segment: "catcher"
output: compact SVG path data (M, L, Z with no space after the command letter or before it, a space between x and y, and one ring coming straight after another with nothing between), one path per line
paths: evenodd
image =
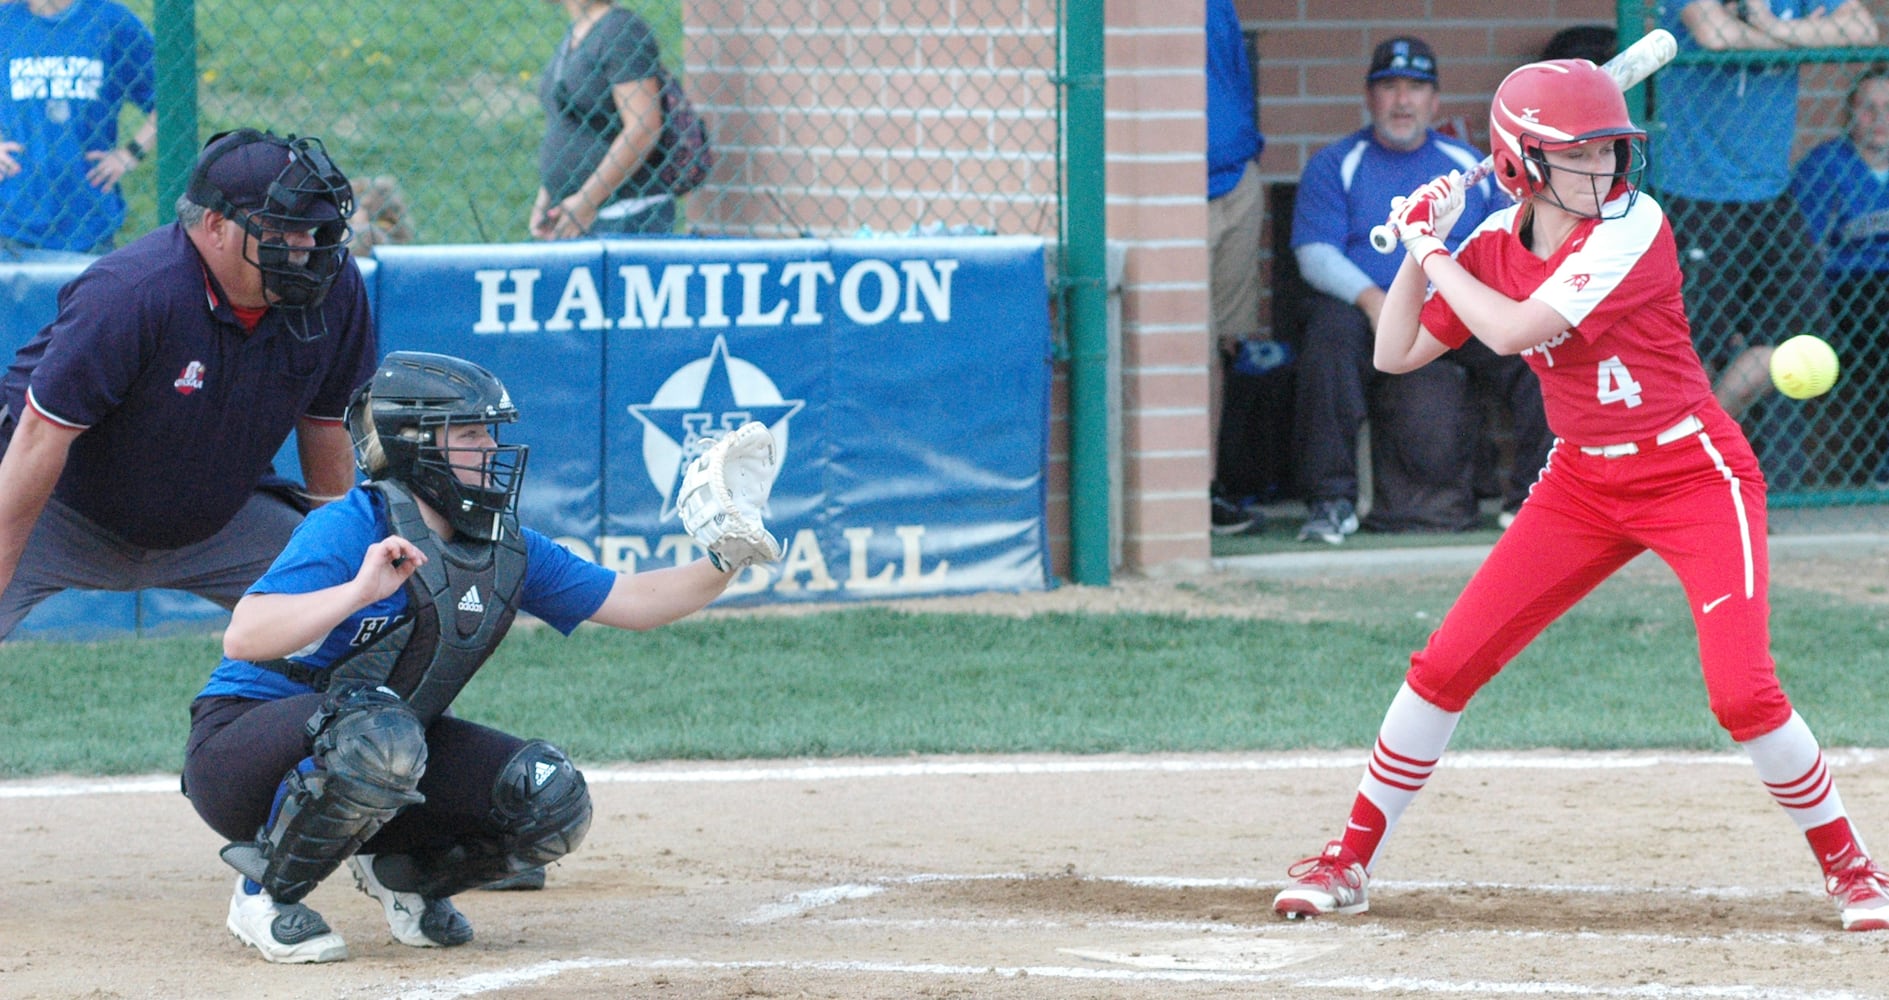
M673 622L708 605L744 567L778 560L781 548L760 519L776 470L774 441L764 425L748 422L714 444L685 471L677 508L708 557L674 567L622 575L589 563L515 519L527 448L497 443L497 425L518 419L502 383L475 363L440 355L396 351L354 395L345 417L366 483L313 513L235 608L224 641L225 656L193 704L184 771L184 792L210 828L232 841L220 854L238 872L226 926L273 963L329 962L347 958L346 944L302 898L344 862L361 890L381 904L395 940L414 947L450 947L472 940L473 927L452 903L452 896L541 866L579 847L593 816L584 778L564 753L547 741L523 739L447 713L456 694L493 652L521 609L567 634L585 620L638 631Z

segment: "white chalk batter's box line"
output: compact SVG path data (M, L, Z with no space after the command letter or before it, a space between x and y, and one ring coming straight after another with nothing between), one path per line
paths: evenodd
M976 979L1027 977L1115 983L1219 983L1237 985L1271 985L1304 991L1423 994L1442 996L1532 996L1637 1000L1881 1000L1880 996L1842 990L1802 989L1742 985L1702 986L1641 983L1629 986L1601 986L1567 982L1466 980L1456 981L1414 978L1130 969L1059 966L1021 966L1011 967L857 961L718 961L661 957L552 961L516 969L410 985L386 995L392 1000L454 1000L512 988L573 972L616 968L652 972L706 971L711 972L783 971L952 977Z
M1098 964L1003 966L851 960L722 960L650 956L549 961L515 969L405 986L387 996L401 1000L459 1000L580 971L620 969L642 972L785 972L974 979L1029 977L1097 984L1220 984L1318 993L1429 995L1441 997L1539 996L1593 1000L1881 1000L1876 996L1844 990L1787 988L1773 985L1640 983L1620 987L1563 981L1456 980L1391 976L1324 975L1284 970L1284 966L1306 966L1358 939L1477 939L1583 941L1669 946L1703 943L1828 947L1850 936L1833 933L1718 933L1686 936L1670 934L1480 930L1403 931L1365 922L1248 925L1175 921L1100 920L1069 924L1048 920L919 918L906 920L830 915L817 912L849 901L878 897L895 888L1069 877L1015 873L920 873L833 885L800 892L750 913L743 924L766 924L797 916L831 926L1013 930L1105 929L1187 936L1185 953L1152 956L1143 949L1121 952L1089 948L1060 948L1061 953ZM1389 888L1522 889L1545 892L1673 894L1677 890L1708 897L1739 897L1763 894L1746 888L1648 889L1595 886L1523 886L1507 883L1389 882ZM1223 887L1261 890L1284 884L1277 881L1100 875L1086 880L1163 888ZM1210 966L1228 959L1253 963L1247 968Z
M1556 942L1639 943L1660 945L1721 944L1781 946L1796 948L1854 942L1854 935L1840 931L1756 932L1728 932L1694 935L1636 932L1509 930L1487 928L1407 931L1367 922L1308 921L1288 922L1274 919L1262 924L1245 924L1223 921L1091 920L1075 922L1010 918L969 919L934 918L825 917L811 916L810 920L827 926L898 929L1009 930L1063 931L1097 928L1143 932L1236 936L1270 935L1288 937L1329 934L1389 941L1478 938L1511 941L1551 940Z
M1655 896L1669 898L1678 895L1704 899L1765 899L1791 895L1822 899L1822 894L1799 886L1768 888L1740 886L1697 887L1542 884L1467 881L1373 880L1373 887L1391 891L1408 890L1490 892L1521 892L1557 895ZM758 907L740 922L744 924L761 924L805 915L846 902L879 896L894 888L944 883L991 882L1060 882L1073 877L1014 872L975 874L924 873L837 884L791 894L779 902ZM1233 889L1269 892L1285 887L1285 880L1144 876L1103 876L1073 876L1076 881L1112 883L1159 889ZM1783 943L1848 939L1849 935L1806 932L1799 934L1749 935L1750 940L1771 939ZM1747 936L1721 935L1676 936L1652 935L1649 940L1698 942L1714 940L1747 940ZM1218 922L1204 927L1235 928L1239 926ZM1293 924L1290 929L1296 933L1303 925ZM1607 939L1620 939L1620 935L1607 934ZM1267 928L1282 927L1277 923L1268 923ZM1049 921L1036 926L1054 926Z
M1306 770L1361 770L1368 762L1367 751L1341 753L1213 757L1062 758L1042 760L972 760L946 759L876 763L772 763L678 768L672 764L624 768L584 767L586 780L593 784L658 784L843 781L882 778L1140 773L1275 772ZM1668 752L1523 753L1467 751L1446 756L1438 767L1445 770L1543 770L1588 771L1663 767L1750 767L1744 753ZM0 783L0 799L43 798L90 795L176 793L179 785L175 774L76 781L33 779ZM1876 764L1889 751L1866 748L1825 749L1826 761L1835 769Z

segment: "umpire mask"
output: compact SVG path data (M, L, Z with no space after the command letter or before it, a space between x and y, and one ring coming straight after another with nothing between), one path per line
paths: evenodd
M347 249L352 233L347 221L353 210L353 193L347 177L332 163L319 139L241 129L213 136L200 155L188 182L187 200L223 214L242 227L255 247L253 257L247 240L243 257L260 271L264 289L274 304L293 309L319 307L348 258Z

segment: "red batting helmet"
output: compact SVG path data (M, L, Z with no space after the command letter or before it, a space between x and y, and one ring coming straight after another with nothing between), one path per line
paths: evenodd
M1563 59L1527 64L1511 72L1499 86L1491 106L1491 141L1495 180L1518 202L1540 191L1547 181L1547 165L1541 153L1611 137L1616 139L1615 185L1631 181L1629 165L1635 163L1633 141L1644 143L1646 132L1631 122L1622 93L1611 77L1588 59Z

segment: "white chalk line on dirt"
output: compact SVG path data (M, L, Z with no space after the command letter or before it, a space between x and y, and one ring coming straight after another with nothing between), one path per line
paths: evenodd
M883 778L1139 773L1271 772L1301 770L1360 770L1367 762L1366 752L1220 758L1063 758L1051 760L933 760L860 764L734 765L676 769L671 765L624 768L584 768L585 779L594 784L629 783L657 784L838 781ZM1608 770L1679 766L1750 766L1742 753L1628 753L1606 752L1559 754L1470 751L1445 758L1440 768L1456 770ZM0 783L0 800L92 795L176 793L179 785L175 774L71 781L36 779ZM1837 768L1875 764L1887 750L1854 748L1825 750L1826 762Z
M881 895L888 887L934 883L985 881L1077 881L1106 882L1161 889L1209 888L1266 891L1283 888L1288 882L1278 879L1086 875L1082 876L1048 875L1015 872L969 874L927 873L879 878L869 882L842 883L794 893L779 901L756 908L739 922L746 924L760 924L796 917L847 901ZM1700 887L1540 884L1462 881L1383 880L1372 882L1374 888L1397 890L1523 892L1557 895L1664 896L1682 895L1711 899L1749 899L1813 893L1801 887L1704 886Z
M1850 932L1720 932L1696 935L1678 935L1669 933L1476 929L1400 930L1369 923L1334 923L1269 921L1261 925L1215 921L1099 920L1064 921L1014 918L965 919L947 918L811 917L813 921L827 926L921 930L933 929L1058 931L1097 928L1156 933L1184 933L1210 935L1295 937L1328 934L1392 941L1469 938L1529 941L1538 940L1670 945L1723 944L1799 947L1828 945L1853 939Z
M857 961L786 961L764 960L718 961L681 958L623 958L551 961L511 970L410 985L386 995L394 1000L456 1000L558 976L566 972L621 968L652 972L671 971L739 972L770 971L1011 978L1027 977L1125 983L1191 983L1272 984L1307 990L1422 993L1451 996L1540 996L1622 998L1630 1000L1880 1000L1870 995L1838 990L1803 990L1770 986L1701 986L1648 983L1617 987L1560 982L1415 979L1395 977L1325 977L1288 974L1116 969L1055 966L987 966Z

